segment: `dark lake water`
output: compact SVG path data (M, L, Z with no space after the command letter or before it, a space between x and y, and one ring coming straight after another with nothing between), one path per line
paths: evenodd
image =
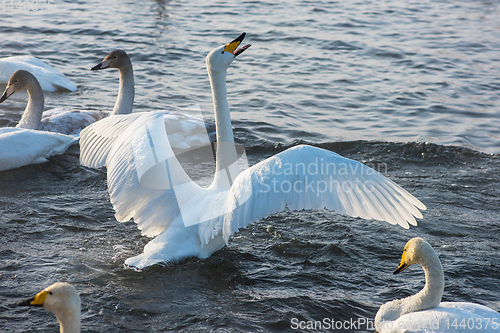
M74 283L82 298L82 331L87 332L291 332L293 320L372 320L382 303L418 292L424 285L422 270L416 266L394 276L405 242L418 235L434 246L443 264L446 285L443 300L476 302L500 311L499 211L500 203L500 3L483 1L300 1L276 2L132 1L113 2L97 1L0 1L0 57L33 54L67 75L80 88L75 93L45 93L46 108L65 107L112 110L118 87L117 71L88 71L113 49L122 47L130 56L134 66L136 89L135 112L143 112L199 104L206 119L213 119L212 101L204 58L210 50L233 39L245 30L251 47L234 62L228 72L228 95L236 141L244 146L251 165L298 143L308 143L369 164L382 166L382 172L420 199L428 208L418 226L407 230L386 223L346 217L327 211L282 212L261 220L236 234L225 248L204 260L192 259L171 267L153 267L140 273L122 268L126 258L139 254L149 239L141 235L134 222L117 223L107 192L105 171L80 167L78 146L44 164L0 172L0 332L42 332L58 330L54 316L42 309L17 308L14 303L59 280ZM0 105L0 126L15 126L25 107L27 95L19 92ZM353 331L367 331L364 326Z

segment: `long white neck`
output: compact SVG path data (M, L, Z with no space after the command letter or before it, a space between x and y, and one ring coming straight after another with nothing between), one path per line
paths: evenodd
M404 313L412 312L434 308L440 305L444 289L444 276L441 264L435 252L432 249L432 253L420 259L420 263L424 269L426 282L424 288L418 293L409 297L404 310Z
M134 100L134 76L133 72L132 65L129 60L129 65L119 68L119 87L118 96L113 110L111 115L120 114L128 114L132 113Z
M64 315L57 315L56 317L58 321L60 324L60 332L63 333L80 333L81 328L80 313L80 309L72 311L69 310L64 313Z
M16 126L18 128L33 129L38 130L40 125L41 120L44 107L44 95L40 85L37 80L33 76L33 78L28 79L27 85L28 99L28 103L23 114L21 119Z
M239 169L237 163L237 156L232 128L229 108L227 99L226 76L226 70L220 71L213 71L208 69L212 91L215 115L216 131L217 144L216 155L216 174L212 186L213 187L224 189L229 189L237 175L239 174Z

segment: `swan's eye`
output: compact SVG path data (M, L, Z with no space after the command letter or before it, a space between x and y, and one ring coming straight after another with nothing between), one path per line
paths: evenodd
M50 291L49 294L52 295L53 295L53 292Z

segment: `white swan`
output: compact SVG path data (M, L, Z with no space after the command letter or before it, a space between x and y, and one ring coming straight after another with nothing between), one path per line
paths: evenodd
M0 98L0 104L14 93L18 91L26 89L28 92L29 98L27 106L19 123L16 127L21 128L35 129L73 135L78 135L81 130L91 124L110 115L119 114L128 114L132 113L134 98L134 79L132 65L128 56L123 50L114 50L100 63L90 70L109 68L115 68L119 69L120 77L120 83L119 90L115 106L112 112L93 110L53 109L44 112L44 96L39 82L35 76L28 71L20 70L14 72L10 78L4 93Z
M56 315L56 317L60 325L60 333L79 333L81 328L81 302L80 297L75 287L67 283L62 282L58 282L39 292L35 297L17 304L21 306L40 306Z
M77 138L72 136L56 133L34 130L9 127L0 128L0 171L8 170L32 164L43 163L47 161L52 156L62 154L67 150L69 146L78 142Z
M216 174L209 188L202 188L191 181L175 156L161 117L153 115L143 115L149 119L131 126L109 147L103 148L106 152L100 155L100 145L106 140L104 136L86 129L82 134L82 139L95 156L106 156L99 161L107 166L108 186L111 201L116 211L116 220L127 221L133 217L144 235L157 237L145 246L143 254L127 259L125 264L137 269L156 264L175 262L193 256L205 258L223 247L234 232L243 227L268 215L288 208L293 210L325 208L352 216L382 220L408 228L408 223L416 225L415 217L422 217L417 208L426 209L423 204L404 190L372 169L360 163L323 149L302 145L287 150L263 161L240 173L227 100L226 71L236 56L243 52L249 45L236 49L245 37L244 33L230 43L212 50L206 59L213 95L217 133L216 164ZM92 158L88 158L86 162L92 164Z
M375 317L375 328L381 333L424 332L500 332L500 313L482 305L465 302L441 302L444 289L444 274L439 258L433 249L424 239L416 237L408 241L404 248L400 265L393 273L397 274L413 264L418 263L424 268L426 282L423 289L415 295L389 302L381 306Z
M20 121L16 126L18 128L32 129L59 133L71 135L78 135L81 130L92 123L109 115L105 111L82 110L54 109L44 112L44 95L39 83L35 76L26 70L18 70L12 74L3 94L0 98L0 103L2 103L16 92L21 91L26 89L28 93L28 102Z
M77 86L61 73L37 58L32 56L13 56L0 59L0 84L7 84L10 77L14 72L21 69L29 71L36 77L44 91L52 92L61 89L71 91L77 91Z

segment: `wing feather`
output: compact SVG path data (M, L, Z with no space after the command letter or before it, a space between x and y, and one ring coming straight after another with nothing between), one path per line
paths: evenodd
M398 224L405 228L409 228L409 224L416 225L415 217L421 218L422 216L418 209L427 209L421 202L399 186L376 171L359 162L342 157L335 153L319 148L302 145L287 150L259 163L244 171L237 177L229 195L224 218L211 221L213 227L205 229L213 231L222 229L226 242L235 231L270 214L281 211L287 207L292 210L311 209L327 209L350 216L387 221L392 224ZM317 172L319 164L335 167L331 170L322 168L321 172ZM300 164L307 165L307 171L299 172L299 168L292 168ZM216 234L202 235L202 239L214 238ZM292 172L284 172L289 165ZM316 173L313 168L308 166L316 166ZM218 223L224 226L217 226Z
M204 130L205 142L210 143L204 121L191 117L175 117L170 113L152 112L139 114L112 116L86 128L81 135L82 164L95 167L104 163L107 169L108 188L116 219L123 222L133 218L143 235L152 236L157 235L166 229L172 221L179 217L186 200L179 189L174 189L174 185L183 184L182 191L195 195L200 189L187 175L172 150L193 149L192 145L186 145L186 137L201 135ZM182 132L177 126L184 121L190 122L182 128L190 132ZM188 142L199 145L203 140L199 138ZM174 133L168 132L168 128L175 128Z
M116 140L133 125L133 129L137 130L145 125L157 116L163 116L166 130L169 138L170 145L180 153L193 149L207 145L215 139L213 124L206 122L199 118L185 115L174 112L161 111L161 112L134 113L127 115L113 115L94 123L83 130L80 134L81 139L80 144L81 149L80 162L83 165L88 167L97 168L105 166L107 157ZM134 131L128 131L128 135L134 135Z

